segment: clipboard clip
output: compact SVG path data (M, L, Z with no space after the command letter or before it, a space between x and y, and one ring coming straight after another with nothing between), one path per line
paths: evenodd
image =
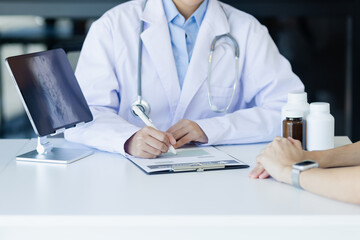
M171 170L174 172L180 172L193 171L202 172L206 170L224 169L225 168L225 164L223 163L213 163L209 164L197 163L192 163L190 164L185 164L177 165L173 165Z

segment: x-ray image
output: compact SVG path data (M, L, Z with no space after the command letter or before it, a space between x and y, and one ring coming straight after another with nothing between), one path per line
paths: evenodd
M29 114L29 118L33 121L34 128L38 135L43 136L48 135L61 128L71 127L80 122L87 122L92 120L92 116L90 111L66 56L63 50L59 49L50 51L13 57L7 60L12 73L18 86Z

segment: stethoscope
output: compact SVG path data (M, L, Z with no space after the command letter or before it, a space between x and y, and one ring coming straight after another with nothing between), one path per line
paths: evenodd
M239 62L240 50L239 45L235 38L229 33L217 36L213 40L211 44L210 53L208 61L208 78L207 76L208 99L209 105L211 110L218 113L226 113L228 110L232 102L234 97L237 84L237 78L239 75ZM234 48L235 64L235 74L234 83L232 89L232 94L230 99L226 107L222 108L218 108L213 102L211 95L211 71L213 55L215 51L216 44L220 39L224 39L226 38L231 41ZM139 41L138 50L138 55L137 90L137 100L131 106L137 105L148 117L151 109L149 103L142 98L142 79L141 75L142 69L142 41L140 36L144 29L144 22L145 21L141 20L140 25ZM146 0L143 9L144 12L147 2ZM131 112L136 116L136 115L131 108ZM222 6L221 6L225 14L226 16L226 13Z

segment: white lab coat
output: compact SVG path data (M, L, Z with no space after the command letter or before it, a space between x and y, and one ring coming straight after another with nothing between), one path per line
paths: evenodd
M292 71L290 64L279 52L268 32L255 18L230 6L214 0L209 1L208 8L199 31L182 89L180 88L173 55L167 20L163 9L162 0L149 0L143 12L144 0L136 0L121 4L106 13L92 25L83 46L76 72L77 78L94 117L94 121L76 129L67 130L65 136L67 140L82 143L102 150L124 154L124 144L133 134L144 126L143 122L131 114L131 105L137 98L137 84L138 50L140 19L144 19L145 27L141 35L143 43L142 66L142 85L143 99L149 102L151 106L150 118L160 130L165 131L181 119L188 119L196 122L206 134L210 144L232 144L262 142L271 140L280 133L280 111L287 99L287 93L294 91L303 91L304 87L300 80ZM207 93L208 60L210 45L215 36L230 33L234 36L240 47L240 74L237 78L238 84L235 96L227 114L216 113L210 110ZM223 39L216 49L212 67L211 94L213 100L220 109L228 104L232 91L235 69L233 48Z

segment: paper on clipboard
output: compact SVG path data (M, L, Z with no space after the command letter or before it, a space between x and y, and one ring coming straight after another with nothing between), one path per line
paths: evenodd
M149 174L156 173L173 172L196 171L210 170L230 168L245 168L249 166L246 164L211 146L204 147L191 145L183 148L177 149L177 154L167 153L163 154L155 159L147 159L132 157L133 156L128 157L132 162Z

